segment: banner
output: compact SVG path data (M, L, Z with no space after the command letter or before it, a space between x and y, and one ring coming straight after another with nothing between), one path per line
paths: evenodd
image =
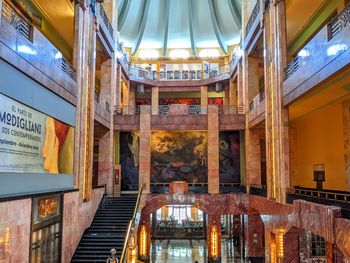
M15 101L1 94L0 95L0 172L34 173L73 174L74 144L74 128L55 119Z

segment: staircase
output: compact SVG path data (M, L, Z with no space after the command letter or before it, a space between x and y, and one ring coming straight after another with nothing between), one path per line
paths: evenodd
M107 258L110 256L110 249L114 247L117 251L117 256L119 260L123 248L124 240L128 225L129 222L132 218L137 199L137 195L123 195L120 197L104 197L100 204L90 227L85 232L79 244L71 262L85 262L94 263L101 262L105 263Z

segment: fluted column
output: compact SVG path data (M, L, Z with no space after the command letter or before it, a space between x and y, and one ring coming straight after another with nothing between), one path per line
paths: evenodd
M266 95L265 102L266 144L267 183L268 197L284 204L286 197L286 188L290 187L289 168L289 155L288 132L288 110L283 107L283 84L284 70L286 63L286 29L285 0L272 0L270 6L266 12L264 22L264 43L266 55L265 56L265 91Z
M75 182L75 186L79 186L81 198L87 201L91 198L92 180L93 146L94 94L95 81L96 37L96 27L95 18L91 11L88 1L81 1L81 3L77 4L75 10L75 23L74 27L75 33L74 46L73 63L77 71L77 82L78 86L76 119L75 165L74 169L76 178Z

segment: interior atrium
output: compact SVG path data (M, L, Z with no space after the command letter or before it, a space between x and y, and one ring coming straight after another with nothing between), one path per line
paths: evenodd
M100 263L104 262L115 263L244 263L297 263L350 262L350 0L0 0L0 263Z

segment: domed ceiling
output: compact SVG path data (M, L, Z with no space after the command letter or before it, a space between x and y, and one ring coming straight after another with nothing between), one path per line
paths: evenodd
M125 47L131 48L134 56L139 49L161 49L164 57L167 53L167 49L182 48L190 48L195 56L197 48L220 48L226 55L228 47L238 43L240 34L241 24L241 0L119 0L118 7L118 31L120 31L120 38L124 43Z

